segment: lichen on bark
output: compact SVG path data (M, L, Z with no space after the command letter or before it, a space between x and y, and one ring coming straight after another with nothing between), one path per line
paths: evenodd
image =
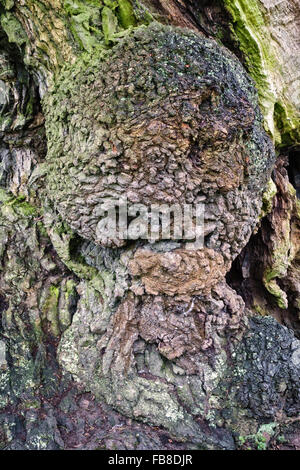
M284 1L279 4L275 1L241 0L223 0L232 17L232 29L238 40L242 51L244 52L249 70L254 79L259 92L260 102L265 118L266 127L275 140L276 144L289 145L299 144L300 138L300 99L299 90L300 86L299 65L299 43L298 39L300 31L299 23L299 6L297 1ZM285 27L289 23L294 26Z
M255 84L235 55L220 43L223 32L227 47L236 48L228 38L228 17L220 2L214 10L220 16L216 27L207 3L182 5L176 2L113 0L60 0L19 2L1 1L0 62L0 315L0 447L11 449L105 448L112 449L235 449L251 445L273 448L279 445L278 433L287 433L291 444L296 441L299 400L300 343L292 330L299 336L299 204L280 156L274 169L276 152L263 126L263 119L270 123L270 103L274 104L274 96L267 95L273 76L257 62L265 89L258 84L260 98L270 98L261 115ZM97 226L103 216L102 205L109 207L120 197L149 206L153 203L202 203L206 206L204 249L188 249L184 240L159 239L155 244L141 239L128 241L114 236L98 236ZM296 138L294 122L280 129L282 140ZM244 26L238 18L239 29L248 34L248 16ZM276 95L278 112L282 96ZM247 68L253 73L250 54ZM299 178L295 165L293 181Z

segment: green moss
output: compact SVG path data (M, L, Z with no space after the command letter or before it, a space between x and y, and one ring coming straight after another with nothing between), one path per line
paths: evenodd
M131 2L128 0L105 0L101 1L93 0L64 0L64 8L69 21L71 31L76 41L84 51L91 52L95 47L99 47L103 42L108 45L117 38L114 37L123 29L126 30L136 25L136 20Z
M56 225L54 230L59 236L66 235L73 235L73 233L69 226L63 221L62 221Z
M13 10L11 10L14 5L11 0L2 1L3 8L0 17L1 25L8 37L9 41L14 43L23 48L26 43L24 62L32 68L37 69L50 78L53 77L53 73L58 73L65 63L72 63L84 52L92 53L95 49L109 46L119 39L117 37L138 24L130 0L56 0L52 5L42 2L29 1L25 4L18 2ZM33 37L28 38L27 30L35 31ZM28 29L22 26L26 23ZM51 7L51 14L48 13Z
M3 3L6 10L9 10L13 8L15 2L13 1L15 0L2 0L2 4Z
M271 436L273 435L275 431L278 426L278 423L272 422L270 423L269 423L261 425L258 431L258 434L266 433L270 435Z
M268 291L276 300L277 305L282 309L286 309L288 306L287 296L285 292L281 289L277 283L276 278L281 278L286 271L286 265L285 260L281 261L277 261L271 268L267 268L264 273L263 278L263 282L265 286ZM278 252L274 255L278 256Z
M16 197L5 191L1 189L0 192L0 203L2 203L2 210L6 208L7 209L12 209L16 213L21 215L25 217L33 217L39 215L39 210L27 202L25 196L21 195Z
M120 22L121 26L125 29L127 29L136 25L136 20L131 2L128 0L118 0L118 15Z
M60 289L55 285L50 285L49 293L42 307L42 311L46 318L49 322L51 326L51 330L55 337L60 334L60 330L58 316L58 305L60 293Z
M7 116L0 116L0 130L3 131L10 127L12 123L13 122L11 117Z
M24 216L27 217L35 216L39 213L38 212L37 208L31 205L26 201L24 196L21 195L7 202L7 205L13 207L16 211L20 213Z
M26 105L25 113L25 117L29 117L29 118L33 116L34 112L34 103L35 99L32 93L31 95L30 93L28 101Z
M263 203L261 211L259 218L260 219L264 217L272 211L273 204L273 200L275 196L277 193L277 188L275 184L272 179L270 179L267 184L266 189L263 194L262 201Z
M286 146L295 145L295 143L300 143L300 117L293 117L294 112L292 107L288 103L276 102L274 106L274 118L279 132L281 136L281 145L285 147Z
M101 25L100 10L101 2L97 0L64 0L64 8L67 14L71 31L76 41L79 45L81 49L90 52L103 38L103 34L101 30Z
M281 63L272 46L272 37L266 25L267 23L258 0L224 0L225 5L232 18L232 32L237 39L241 50L244 53L248 69L256 83L259 93L260 103L265 119L265 125L266 129L274 139L277 144L284 145L300 142L300 128L299 111L291 105L288 100L284 95L283 85L278 85L280 78Z
M296 210L298 218L300 219L300 200L297 199L296 202Z
M54 225L54 227L48 227L47 233L49 234L52 243L58 255L67 267L73 272L81 279L91 281L100 278L99 272L94 268L86 264L84 258L80 255L75 256L71 254L71 246L75 236L74 232L73 232L65 222L59 222ZM101 278L102 285L103 282Z
M41 221L38 221L37 223L37 227L41 236L47 238L48 238L48 234L46 229L44 225Z
M7 203L7 202L11 200L11 194L6 191L2 188L0 188L0 206L2 203L2 205Z
M257 449L258 450L266 450L267 446L267 441L265 437L261 435L257 435L259 436L256 436L255 441Z
M56 286L52 285L50 288L50 292L51 296L53 296L58 299L59 295L59 288Z
M253 306L252 307L255 312L261 316L267 316L269 314L268 311L267 311L261 306L257 304L253 304Z
M277 283L276 278L281 278L286 274L287 268L286 255L285 250L281 252L280 248L274 253L275 259L273 266L266 269L263 276L263 281L264 285L268 291L275 299L278 306L282 309L286 309L288 306L288 302L286 293L281 289Z
M244 449L245 445L248 450L255 450L253 449L262 450L266 450L269 438L274 435L275 431L278 426L278 424L274 422L262 425L261 425L257 432L257 433L244 436L240 435L238 438L238 445Z
M270 262L263 275L263 281L264 285L270 294L274 296L277 304L280 308L284 309L288 308L288 302L286 293L281 289L277 283L276 278L280 279L285 277L287 275L288 269L296 254L297 248L295 248L293 240L291 237L291 221L294 215L298 215L298 202L296 197L295 190L290 184L288 190L293 201L294 198L294 203L282 221L278 231L277 237L274 238Z
M75 292L76 284L73 279L68 279L65 285L65 295L67 302L73 296Z
M118 20L116 15L112 9L106 6L102 9L102 27L106 44L108 45L113 38L117 31L118 27Z
M32 409L39 409L41 406L41 402L37 399L33 399L31 400L27 400L21 403L21 409L25 410Z
M58 312L60 328L61 332L65 331L71 324L72 320L72 317L70 309L76 299L77 292L76 291L76 283L73 279L69 279L61 285L61 292L59 304L59 310Z

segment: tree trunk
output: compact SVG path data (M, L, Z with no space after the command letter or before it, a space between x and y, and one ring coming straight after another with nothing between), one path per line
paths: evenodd
M225 0L216 2L188 0L87 0L23 1L4 0L0 2L0 314L0 446L6 449L180 449L299 448L300 274L299 57L299 2ZM178 221L174 207L182 214L187 207L204 209L201 244L186 239L183 233L172 236ZM166 208L172 208L171 234L153 228L152 240L135 231L143 210L162 216ZM128 218L119 231L113 229L126 208ZM192 225L198 221L193 211Z

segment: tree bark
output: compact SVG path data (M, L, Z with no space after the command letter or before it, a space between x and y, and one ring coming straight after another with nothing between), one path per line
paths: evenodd
M0 447L7 449L183 449L296 448L298 435L300 346L299 335L300 288L299 123L298 69L299 45L293 28L299 26L300 7L296 2L277 2L209 1L156 0L20 1L0 1L0 267ZM165 237L160 231L154 241L136 237L128 240L108 226L106 214L119 200L149 208L153 205L204 205L204 247L193 246L181 237Z

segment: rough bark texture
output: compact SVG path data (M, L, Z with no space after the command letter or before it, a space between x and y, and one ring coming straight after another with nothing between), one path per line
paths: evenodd
M258 88L260 97L260 101L265 117L266 127L273 136L277 144L290 145L299 144L300 74L299 60L300 34L300 19L299 0L284 1L272 0L225 0L225 4L232 16L233 20L232 27L242 50L245 54L246 61Z
M147 0L31 1L0 1L0 213L0 447L8 449L186 449L299 448L300 293L299 120L299 67L299 44L295 29L299 24L299 2L212 2ZM119 197L144 205L202 203L206 206L204 249L189 249L185 241L160 239L154 244L140 239L128 241L99 231L105 206L108 210ZM265 48L266 34L273 38Z

